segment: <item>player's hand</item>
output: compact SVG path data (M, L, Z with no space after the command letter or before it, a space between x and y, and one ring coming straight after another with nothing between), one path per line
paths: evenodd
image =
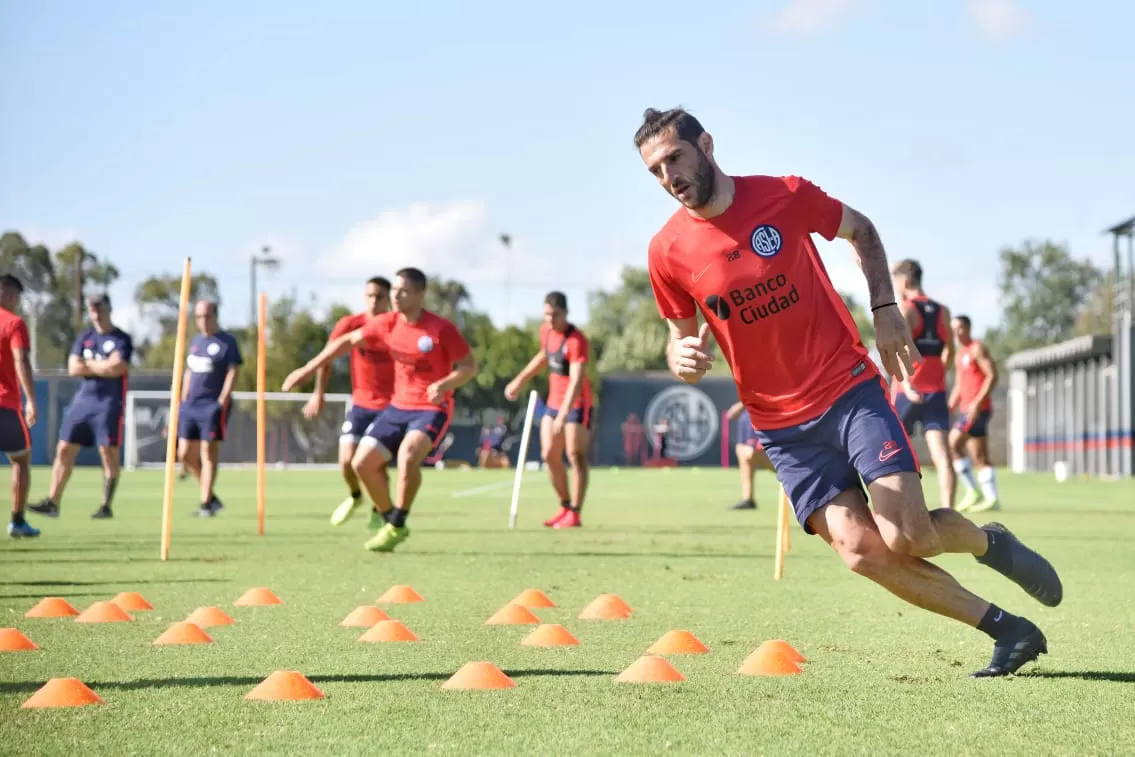
M322 394L317 393L312 395L304 405L302 411L303 415L306 419L310 420L318 416L322 411L324 407L324 398Z
M687 383L697 383L713 365L713 357L708 348L708 340L709 326L707 322L703 322L697 336L685 337L672 343L670 348L669 363L671 372L678 378Z
M964 409L965 417L968 419L973 419L977 417L978 411L978 405L976 402L969 406Z
M519 397L521 386L519 382L515 380L509 382L504 391L505 398L509 401L516 401Z
M900 381L908 380L914 371L914 364L921 360L921 356L914 343L907 321L896 304L874 311L874 323L876 334L876 345L885 370L891 376Z
M29 428L34 426L37 420L38 412L36 405L30 401L25 402L24 416L25 422Z
M289 391L304 382L308 377L308 372L306 367L301 367L288 374L282 385L283 391Z
M558 436L563 433L566 423L567 412L565 411L560 413L553 419L552 428L552 436Z
M917 404L921 404L924 399L922 394L910 387L904 385L903 390L905 395L910 402Z
M435 404L439 404L444 397L443 381L439 381L431 384L427 389L426 396L428 401Z

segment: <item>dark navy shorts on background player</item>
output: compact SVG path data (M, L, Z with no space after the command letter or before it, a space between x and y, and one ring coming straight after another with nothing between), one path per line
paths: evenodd
M807 533L815 533L806 524L808 518L844 490L859 489L881 477L904 472L920 472L909 438L880 381L872 378L843 393L824 414L801 425L767 431L758 430L756 434L775 469L777 477L794 508L797 519Z
M754 427L745 412L738 420L736 424L736 432L735 445L747 445L758 449L762 446Z
M224 441L229 412L229 408L222 406L218 401L209 403L183 403L179 409L178 428L178 438L193 441Z
M973 438L982 438L988 436L988 425L992 414L991 410L980 411L972 420L964 413L960 416L955 424L956 428L969 436Z
M924 433L928 431L948 431L950 426L949 415L948 398L945 392L926 393L922 395L922 402L917 403L913 402L900 390L894 400L894 406L908 434L914 433L916 424L920 424Z
M73 404L67 409L59 434L59 439L83 447L91 447L98 446L115 447L121 443L122 405L104 405L91 403Z
M0 408L0 453L11 455L29 450L31 446L30 435L25 421L20 411L8 408Z
M450 416L449 412L442 410L406 410L390 406L381 412L365 433L365 437L373 440L388 452L392 460L395 456L402 442L410 430L422 431L429 437L432 444L431 454L449 426Z
M591 408L587 406L570 408L565 423L570 423L583 425L587 429L591 429ZM553 419L557 418L560 409L549 406L546 406L545 411L546 416Z
M358 444L369 428L383 411L352 404L347 410L345 419L341 429L340 443Z

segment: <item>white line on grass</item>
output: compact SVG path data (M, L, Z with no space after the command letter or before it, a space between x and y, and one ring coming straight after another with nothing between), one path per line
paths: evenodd
M481 486L470 489L458 491L452 494L452 498L458 498L467 497L513 485L511 481L500 481L494 483Z

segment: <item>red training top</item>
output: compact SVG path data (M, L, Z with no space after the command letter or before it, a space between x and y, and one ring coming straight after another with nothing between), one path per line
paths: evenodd
M370 319L363 328L363 336L366 344L373 348L386 347L394 361L394 388L390 405L405 410L447 410L452 400L452 392L448 393L439 404L431 403L427 398L427 390L430 385L445 378L452 370L455 363L470 353L469 345L453 322L424 309L416 323L407 322L403 314L396 312L383 313Z
M959 402L963 410L967 409L977 397L985 380L986 375L976 360L975 356L981 345L981 341L973 340L968 345L959 348L955 363L955 368L959 385ZM978 410L982 412L992 411L992 403L991 396L986 396Z
M385 408L390 402L394 385L394 364L385 348L373 348L364 343L353 349L349 356L353 404L367 409L378 410ZM372 316L365 313L343 316L336 324L330 335L330 341L363 327Z
M586 364L589 360L589 341L583 333L573 325L569 324L564 332L558 332L546 323L541 326L540 339L548 364L549 376L549 389L546 403L548 407L560 409L565 398L570 380L570 364ZM589 407L593 404L589 378L584 374L581 388L571 408Z
M914 309L918 317L918 325L912 329L912 336L921 356L921 360L915 364L911 380L911 387L921 394L943 393L947 390L946 369L941 357L949 338L949 327L943 316L941 304L923 295L911 298L905 304ZM892 388L895 396L902 391L901 382L893 379Z
M0 407L22 412L22 399L16 371L16 365L13 350L17 348L28 351L30 347L30 338L28 328L24 320L10 311L0 308Z

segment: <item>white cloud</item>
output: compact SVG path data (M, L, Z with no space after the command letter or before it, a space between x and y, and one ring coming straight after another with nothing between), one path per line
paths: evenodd
M1017 5L1016 0L971 0L968 5L968 13L976 25L981 35L993 41L1005 41L1021 34L1028 25L1028 15Z
M772 15L770 20L773 29L788 34L809 35L816 34L831 28L850 13L858 0L789 0L788 4Z

